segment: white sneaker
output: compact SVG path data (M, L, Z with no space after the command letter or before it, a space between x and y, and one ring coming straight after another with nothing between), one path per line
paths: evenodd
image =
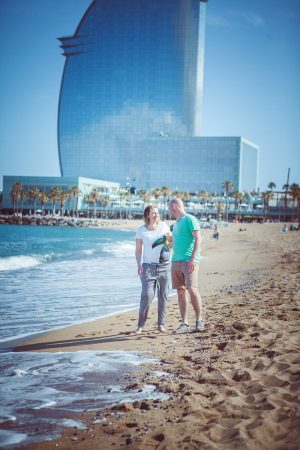
M185 333L190 331L190 329L189 325L182 323L175 331L176 335L177 334Z
M195 331L197 332L205 330L204 329L204 324L203 320L197 320L196 323Z

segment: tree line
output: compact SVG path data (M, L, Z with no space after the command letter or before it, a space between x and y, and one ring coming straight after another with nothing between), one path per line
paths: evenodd
M218 197L215 207L219 215L221 211L225 211L225 218L228 219L228 211L230 199L234 200L235 207L236 211L243 202L249 202L249 197L257 197L262 199L264 210L268 213L270 200L275 197L273 190L277 187L273 181L268 184L268 190L261 193L254 191L247 193L240 192L234 188L234 184L230 181L225 181L222 185L223 195L210 193L202 189L192 195L189 191L173 190L166 186L149 190L137 189L136 196L144 202L144 206L152 200L157 201L162 199L163 205L163 213L165 218L167 211L167 204L171 197L180 197L186 203L196 196L200 203L205 204L211 202L213 198ZM66 202L69 201L68 211L71 216L78 216L78 199L82 194L77 186L73 186L66 191L56 185L48 192L42 191L38 186L32 186L27 191L20 182L16 182L12 187L10 195L12 200L14 213L23 212L24 202L27 198L33 206L33 211L35 215L38 203L43 215L47 202L51 202L52 215L55 214L57 204L59 204L61 216L65 215L65 210ZM89 194L85 194L83 198L86 206L87 215L89 216L90 206L92 204L94 217L96 217L97 206L99 205L105 208L107 216L107 207L111 204L112 200L110 196L101 194L97 188L93 188ZM300 188L298 184L294 183L290 185L285 184L282 188L285 194L285 207L287 200L287 194L291 195L293 199L293 208L297 207L297 215L298 219L300 215ZM130 204L133 194L129 188L125 189L120 189L118 193L121 205L122 199Z

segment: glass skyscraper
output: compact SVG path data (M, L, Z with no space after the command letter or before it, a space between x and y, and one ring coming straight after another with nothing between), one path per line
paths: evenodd
M194 167L193 159L198 157L197 146L200 142L201 110L203 87L205 18L206 1L194 0L94 0L82 18L74 35L60 38L61 46L66 59L61 86L58 119L58 141L61 172L63 176L79 176L104 179L125 184L128 178L134 180L137 188L149 188L166 184L166 174L171 164L173 174L178 173L178 177L169 181L169 186L183 188L179 154ZM187 189L195 184L191 176L183 181ZM155 157L156 163L154 169L151 154ZM188 156L191 151L194 157Z

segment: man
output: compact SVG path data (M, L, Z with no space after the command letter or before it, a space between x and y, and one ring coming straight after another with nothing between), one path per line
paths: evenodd
M190 330L188 322L188 304L187 291L189 292L192 304L196 317L196 331L202 331L204 327L202 316L202 302L200 294L197 287L199 262L200 260L200 247L201 243L200 226L198 220L193 216L185 212L184 205L181 199L175 198L169 202L169 208L171 215L177 219L173 229L173 241L174 253L172 259L172 267L171 271L172 277L172 287L177 290L179 307L181 316L182 323L175 331L175 333L184 333Z

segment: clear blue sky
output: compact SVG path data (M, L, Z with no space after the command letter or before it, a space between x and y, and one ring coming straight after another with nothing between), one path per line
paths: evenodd
M260 146L259 177L259 188L264 191L272 180L281 189L286 180L288 168L291 168L290 182L300 182L300 0L208 0L207 7L204 96L202 134L208 136L242 136ZM55 176L59 175L57 144L57 111L60 85L64 62L56 38L73 34L83 14L92 0L0 0L0 80L1 92L0 115L0 187L3 175L36 175Z

